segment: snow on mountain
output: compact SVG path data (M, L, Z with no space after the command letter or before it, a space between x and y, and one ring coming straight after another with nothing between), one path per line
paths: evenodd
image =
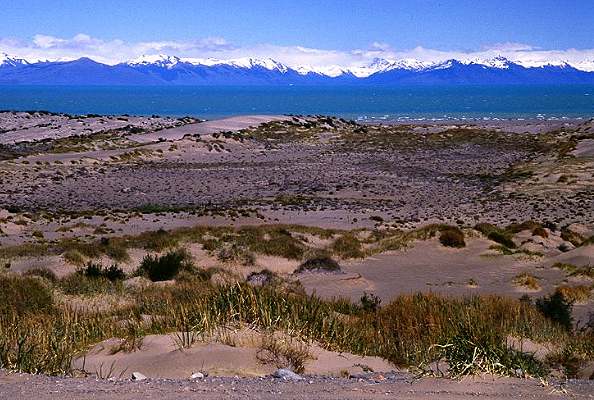
M594 72L594 59L590 59L592 60L586 60L571 64L573 67L579 70L587 72Z
M29 64L29 62L21 58L12 57L5 53L0 53L0 66L11 66L24 65Z
M571 63L563 60L524 59L519 61L513 61L501 56L486 58L451 59L440 62L430 62L413 59L392 59L375 58L366 64L349 66L333 65L321 66L287 65L270 58L255 58L249 57L224 60L213 58L182 58L165 54L145 55L118 65L105 64L85 57L74 60L47 61L17 58L0 52L0 82L12 84L28 83L39 84L43 83L72 84L78 82L86 84L157 84L200 85L243 84L345 84L366 83L391 85L402 84L448 84L489 82L498 84L539 83L594 83L594 59Z
M263 59L247 57L227 60L223 60L212 58L200 59L202 58L181 58L174 56L160 54L158 55L144 55L136 59L127 62L128 65L135 66L156 66L170 69L180 63L185 63L198 66L230 66L238 68L244 68L249 69L259 67L272 71L278 71L282 73L288 72L289 68L283 64L270 58L263 58Z
M498 56L490 59L474 59L470 60L469 64L476 64L491 68L505 69L509 69L509 68L513 63L506 58L502 56Z
M180 58L174 56L170 56L162 54L156 55L143 55L135 59L128 61L127 64L131 66L148 66L152 65L167 68L171 68L180 62Z
M329 77L336 77L349 73L348 69L346 69L337 65L324 66L318 67L312 66L306 65L308 66L299 66L292 68L295 70L301 75L306 75L310 73L321 75Z
M284 73L288 71L288 67L281 63L269 58L260 59L247 57L245 58L240 58L236 59L228 60L225 64L241 68L248 68L261 67L265 69L273 71L275 70Z

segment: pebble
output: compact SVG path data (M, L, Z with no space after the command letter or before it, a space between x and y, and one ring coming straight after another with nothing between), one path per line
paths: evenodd
M194 372L190 377L191 380L201 379L205 378L206 375L204 373L200 372Z

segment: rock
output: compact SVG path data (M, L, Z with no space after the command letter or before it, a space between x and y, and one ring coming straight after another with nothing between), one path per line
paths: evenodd
M276 378L287 380L303 380L304 378L299 375L288 369L279 369L274 372L272 376Z
M263 272L256 273L252 273L246 278L246 282L252 286L264 286L270 284L273 280L273 274L268 272L262 271Z
M201 379L205 378L206 375L204 373L200 372L194 372L190 377L191 380Z
M131 379L134 381L139 381L146 380L147 378L146 376L139 372L133 372L131 376Z

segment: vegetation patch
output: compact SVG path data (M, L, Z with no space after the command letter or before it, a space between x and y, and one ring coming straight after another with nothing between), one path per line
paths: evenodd
M500 244L510 249L515 249L516 245L512 239L512 233L502 229L494 225L485 223L480 223L475 226L475 229L485 235L488 239Z
M464 238L464 233L459 228L455 227L449 227L449 228L442 230L439 237L439 241L443 246L457 248L462 248L466 246Z
M559 292L569 303L587 302L590 298L592 287L591 285L584 285L570 286L565 285L557 287L556 291Z
M332 252L338 256L344 259L355 258L362 258L366 255L363 251L361 243L354 235L345 233L334 241L331 246Z
M532 290L540 290L541 288L538 278L526 272L524 272L515 276L513 281L515 285L526 288Z
M141 264L136 272L136 275L141 276L145 276L153 282L169 280L174 279L181 270L190 270L194 267L191 263L189 254L183 250L174 250L176 251L171 251L161 256L148 255L144 257Z
M504 347L505 339L509 336L556 343L567 348L576 358L591 359L594 355L592 333L588 331L570 332L529 303L493 296L480 296L458 299L423 294L400 296L384 307L370 299L374 306L366 307L343 300L327 301L276 285L254 286L242 283L214 286L204 279L187 279L165 286L150 286L144 289L122 290L131 301L125 305L94 312L64 308L52 304L50 283L36 277L2 276L1 284L12 289L0 291L2 306L8 308L0 319L0 367L13 371L55 374L71 373L72 357L94 344L112 337L130 338L130 343L140 343L142 335L181 332L182 345L188 346L201 335L223 327L247 325L270 332L289 332L303 343L315 341L327 349L382 357L400 366L422 366L443 359L453 366L456 376L484 371L505 375L516 375L519 368L527 375L545 374L545 366L535 364L529 356L519 355ZM280 363L298 368L305 357L304 349L276 341L263 344L262 349ZM146 315L159 316L141 330L133 324L121 324L122 320L130 321L130 315ZM38 300L27 300L23 296L42 293ZM95 281L108 281L84 276ZM457 366L472 365L468 369Z
M296 269L294 273L300 273L308 271L313 272L340 272L341 269L339 264L336 261L329 257L321 257L317 258L313 258L308 260L303 263Z

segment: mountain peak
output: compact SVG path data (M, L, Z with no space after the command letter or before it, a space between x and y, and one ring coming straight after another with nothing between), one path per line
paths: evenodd
M178 56L171 56L163 54L158 54L156 55L143 55L135 59L129 61L127 64L133 66L144 66L153 65L161 67L170 68L174 66L182 60Z
M270 70L277 70L284 73L288 71L288 67L281 63L271 58L259 58L245 57L231 60L223 63L241 68L248 68L261 67Z

